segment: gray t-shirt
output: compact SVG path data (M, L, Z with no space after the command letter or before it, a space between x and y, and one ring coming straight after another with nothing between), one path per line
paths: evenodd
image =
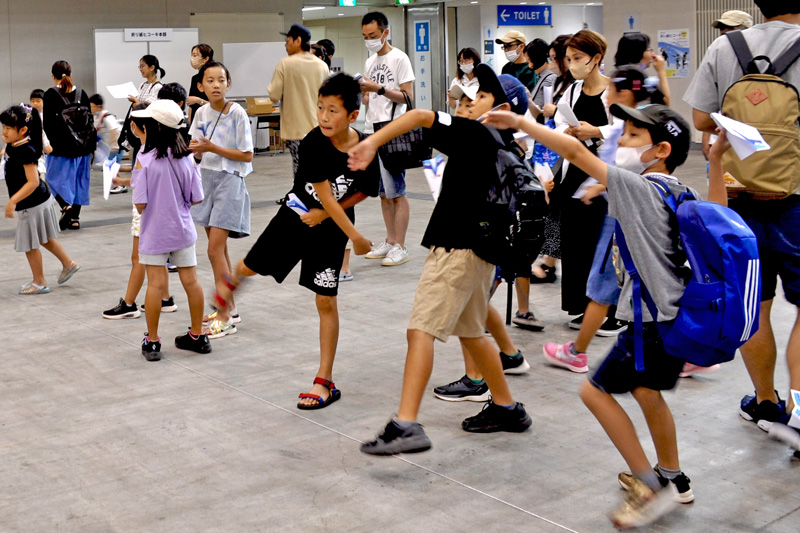
M656 305L659 323L676 318L678 311L678 302L682 295L691 273L686 263L686 253L679 244L679 235L675 217L654 185L641 175L609 165L608 170L608 191L609 215L617 219L623 232L637 271ZM632 282L616 249L613 258L620 278L624 272L624 279L618 305L617 317L630 322L634 319L632 304ZM684 192L689 192L699 199L700 197L696 191L679 183L674 177L662 174L652 174L666 183L675 198ZM642 305L644 321L653 321L644 301Z
M721 36L711 44L688 89L684 96L684 101L694 108L707 113L720 111L725 91L744 75L727 37ZM800 26L780 21L773 21L756 25L749 29L742 31L753 56L765 55L774 61L793 45L800 37ZM782 78L800 90L800 61L796 61ZM766 63L761 62L759 66L763 69Z

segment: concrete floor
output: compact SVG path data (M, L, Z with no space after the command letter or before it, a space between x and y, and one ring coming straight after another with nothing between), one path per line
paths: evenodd
M605 514L623 499L615 477L626 465L576 394L583 377L545 365L541 352L543 342L573 339L560 308L559 283L535 288L532 299L538 316L547 324L545 334L512 329L510 333L533 367L528 375L508 377L514 396L526 404L535 424L524 434L471 435L460 430L460 421L481 409L481 404L441 402L427 395L420 418L435 446L428 453L390 458L362 456L357 445L381 429L398 405L406 346L405 331L425 252L418 244L433 206L420 171L409 173L411 195L410 263L391 269L359 257L352 260L355 281L344 284L340 294L341 334L334 378L344 398L329 409L304 413L295 408L297 394L308 390L318 364L317 318L312 293L297 285L297 271L280 288L270 277L246 284L237 299L243 320L237 334L213 342L213 354L202 356L178 351L166 340L161 363L147 363L139 353L145 319L110 321L100 317L125 291L130 259L130 193L102 200L99 175L93 176L92 205L84 209L83 230L62 234L62 243L84 269L63 287L54 286L59 266L52 256L44 254L52 294L32 297L16 295L19 286L31 278L24 256L13 252L14 221L0 223L0 320L5 327L0 372L0 531L9 531L409 531L613 531ZM800 463L790 461L791 451L737 415L740 397L753 390L740 357L713 375L682 380L676 391L665 394L676 417L683 468L692 480L696 501L651 527L655 531L762 531L795 533L800 530L800 502L795 495ZM259 155L247 183L253 200L252 225L255 237L230 242L231 257L241 258L276 211L274 201L289 189L290 155ZM457 379L464 373L458 344L438 344L431 387ZM774 323L781 355L776 381L784 398L788 381L783 354L795 311L781 298L775 304ZM161 331L165 340L184 332L189 320L186 299L175 274L169 277L180 310L162 316ZM358 206L358 227L376 242L384 236L378 200ZM696 150L679 175L705 192L705 162ZM620 398L631 413L650 456L655 458L644 423L631 397ZM212 276L201 235L198 272L203 286L210 290ZM612 341L598 338L590 350L590 367L596 367ZM503 287L495 303L502 308Z

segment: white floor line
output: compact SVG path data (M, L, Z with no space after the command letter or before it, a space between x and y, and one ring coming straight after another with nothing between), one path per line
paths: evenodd
M196 375L268 405L290 415L360 444L364 442L352 436L301 415L294 411L285 408L266 399L190 367L168 357L163 357L162 360L184 369ZM401 461L446 480L457 485L542 521L572 533L579 533L566 526L511 503L493 495L441 473L407 459L401 456L393 456L393 458ZM140 346L108 332L75 319L58 311L53 310L31 301L21 295L11 294L45 311L63 318L135 348Z

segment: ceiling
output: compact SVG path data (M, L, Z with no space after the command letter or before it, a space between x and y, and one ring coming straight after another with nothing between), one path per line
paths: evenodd
M371 10L394 6L394 1L388 0L357 0L358 7L338 7L338 0L304 0L303 20L315 20L342 17L361 17ZM546 2L532 1L524 2L507 0L453 0L444 0L448 7L460 7L478 5L518 4L581 5L602 5L602 1L598 2L583 2L572 0L550 0ZM438 3L432 0L415 0L413 4ZM324 8L322 9L310 9L308 8Z

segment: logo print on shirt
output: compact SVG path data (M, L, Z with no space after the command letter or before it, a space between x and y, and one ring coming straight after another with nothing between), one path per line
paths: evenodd
M331 182L331 190L335 199L339 202L347 193L354 180L352 178L348 178L341 174L335 181ZM305 191L318 202L320 201L313 184L307 182L305 185Z

